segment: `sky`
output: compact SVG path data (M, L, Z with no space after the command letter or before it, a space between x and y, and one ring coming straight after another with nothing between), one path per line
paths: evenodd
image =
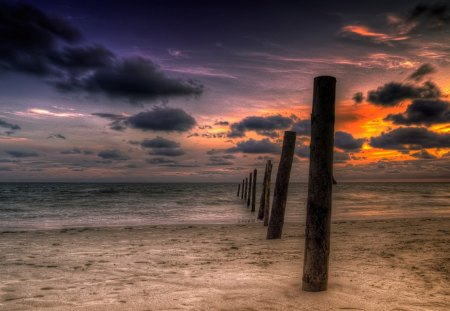
M313 81L315 76L330 75L337 78L334 171L336 181L450 181L450 1L278 1L88 1L0 1L0 181L129 182L238 182L255 167L262 171L267 160L271 158L277 168L284 130L297 131L297 143L291 180L308 181L310 119Z

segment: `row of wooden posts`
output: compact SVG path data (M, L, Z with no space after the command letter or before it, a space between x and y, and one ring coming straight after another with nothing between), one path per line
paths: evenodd
M333 179L333 155L335 111L335 94L336 78L328 76L321 76L314 79L313 104L311 118L311 134L308 190L305 237L305 245L302 287L303 291L323 291L327 289L328 277L328 268L330 244L330 230L332 202L331 198ZM267 239L280 239L282 234L290 176L296 141L296 133L291 130L284 133L283 145L276 178L272 206L270 211L270 194L272 163L269 159L266 164L262 186L262 190L257 219L262 220L264 226L268 226ZM237 196L246 201L247 208L251 206L251 212L255 212L255 206L257 174L256 168L238 186Z

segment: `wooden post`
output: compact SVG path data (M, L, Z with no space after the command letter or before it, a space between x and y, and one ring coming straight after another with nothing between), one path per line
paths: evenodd
M244 189L245 179L242 180L242 184L241 199L245 198L244 197Z
M245 178L245 184L244 197L244 201L246 200L247 196L248 181L248 178Z
M267 239L277 239L281 238L282 231L284 223L284 217L289 184L290 174L293 160L296 138L296 132L292 131L284 131L283 147L280 159L274 192L271 215L267 235Z
M269 222L270 208L270 193L271 181L272 165L271 160L268 160L268 170L267 175L266 190L265 197L264 202L265 200L264 207L265 205L264 214L264 226L268 226Z
M255 212L256 196L256 191L257 173L257 169L254 169L253 174L253 180L252 197L251 208L251 212Z
M238 184L237 197L239 197L240 191L240 184Z
M251 198L252 188L252 173L250 173L249 178L248 197L247 195L247 207L250 207Z
M313 105L311 119L311 132L310 155L309 177L307 207L304 258L302 290L312 292L323 291L327 289L330 242L330 230L332 201L333 159L335 110L335 94L336 78L328 76L322 76L314 78Z
M260 204L257 217L258 220L262 220L264 217L264 205L265 201L266 183L267 177L268 163L266 163L264 177L263 176L262 190L260 200Z

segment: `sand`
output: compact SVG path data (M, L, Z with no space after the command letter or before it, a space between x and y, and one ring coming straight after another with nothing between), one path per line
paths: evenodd
M234 225L150 226L140 227L84 228L24 232L0 232L0 310L263 310L450 310L450 218L437 219L420 219L334 222L332 226L332 250L330 260L329 291L318 293L307 293L300 290L303 259L304 227L296 224L286 224L282 240L265 240L265 228L259 223Z

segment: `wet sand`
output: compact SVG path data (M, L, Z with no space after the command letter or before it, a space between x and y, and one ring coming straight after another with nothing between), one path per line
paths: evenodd
M296 224L286 224L282 240L265 240L266 229L259 223L232 225L192 225L98 228L83 228L21 232L3 231L0 235L0 310L263 310L450 310L450 218L366 221L345 221L332 223L332 250L330 260L329 291L319 293L307 293L300 290L303 259L304 227Z

